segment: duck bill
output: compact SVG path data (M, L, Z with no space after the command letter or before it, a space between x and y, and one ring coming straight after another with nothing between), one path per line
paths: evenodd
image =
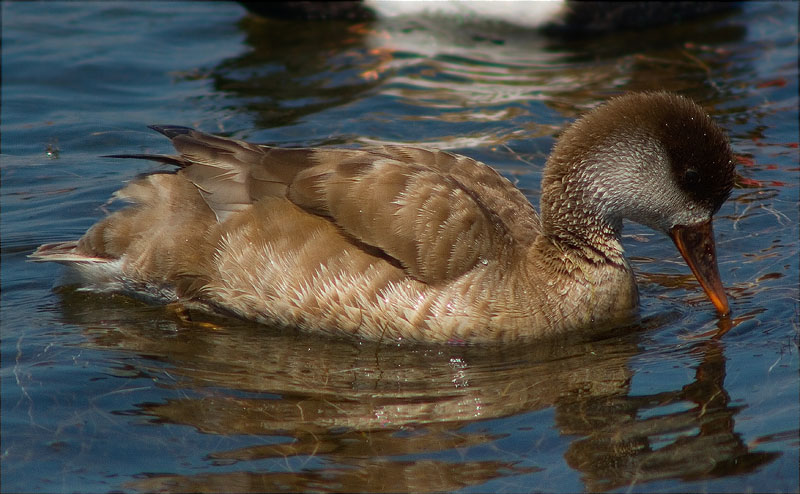
M711 219L693 226L676 225L669 232L670 236L686 262L720 315L724 316L729 314L730 310L726 294L719 275Z

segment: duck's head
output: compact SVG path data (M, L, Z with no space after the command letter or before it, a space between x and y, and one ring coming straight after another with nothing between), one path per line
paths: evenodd
M727 315L729 308L717 267L711 219L729 195L734 181L733 155L727 137L702 108L687 98L664 92L630 93L613 99L574 122L558 139L545 170L542 186L541 209L545 233L568 245L587 250L599 251L611 257L622 254L619 238L623 217L643 224L670 236L719 312Z

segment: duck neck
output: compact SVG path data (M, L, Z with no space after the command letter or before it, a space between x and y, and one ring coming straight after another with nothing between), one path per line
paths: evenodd
M542 183L541 211L544 234L556 245L565 251L581 257L593 263L611 263L622 267L626 266L621 241L622 217L615 214L606 204L613 193L610 187L598 178L595 167L585 166L579 168L569 168L565 174L545 173Z

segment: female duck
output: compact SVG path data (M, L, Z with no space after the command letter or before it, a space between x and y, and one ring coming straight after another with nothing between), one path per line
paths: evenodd
M395 144L363 149L282 149L213 136L184 127L152 126L171 140L178 155L124 155L120 156L152 159L180 166L178 172L153 174L130 183L114 196L134 203L98 222L78 241L42 245L31 257L36 260L61 262L75 267L91 289L119 291L261 322L375 339L438 341L509 341L628 321L634 316L639 295L619 238L624 217L670 235L720 314L730 311L716 264L711 218L731 192L734 174L732 154L725 134L696 103L674 94L655 92L627 95L610 100L571 125L558 140L547 163L542 184L541 218L519 190L488 166L463 156Z

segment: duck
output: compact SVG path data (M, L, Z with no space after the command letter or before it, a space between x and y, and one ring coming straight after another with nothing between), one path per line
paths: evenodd
M99 220L79 240L44 244L29 256L34 260L69 264L85 290L123 293L154 302L236 317L266 325L383 342L508 343L626 325L637 319L639 296L634 274L620 241L624 218L669 235L721 318L729 316L730 308L718 269L712 218L730 194L734 183L734 160L727 135L699 105L686 97L662 91L628 93L611 98L574 121L558 137L543 170L539 212L510 181L488 165L466 156L409 145L390 144L359 148L283 148L216 136L182 126L154 125L150 127L170 139L177 154L122 154L109 157L156 160L176 168L136 178L112 196L131 204Z
M312 21L327 21L334 20L360 22L389 19L402 17L412 19L428 16L436 17L461 24L465 21L479 21L500 22L524 28L541 30L544 34L557 36L582 37L594 36L624 30L638 30L690 21L699 17L713 15L738 8L738 4L727 2L700 2L672 1L650 2L635 1L593 2L566 0L530 2L482 2L458 0L436 1L407 1L359 0L330 2L304 1L265 2L249 0L238 0L248 11L259 16L276 19Z

